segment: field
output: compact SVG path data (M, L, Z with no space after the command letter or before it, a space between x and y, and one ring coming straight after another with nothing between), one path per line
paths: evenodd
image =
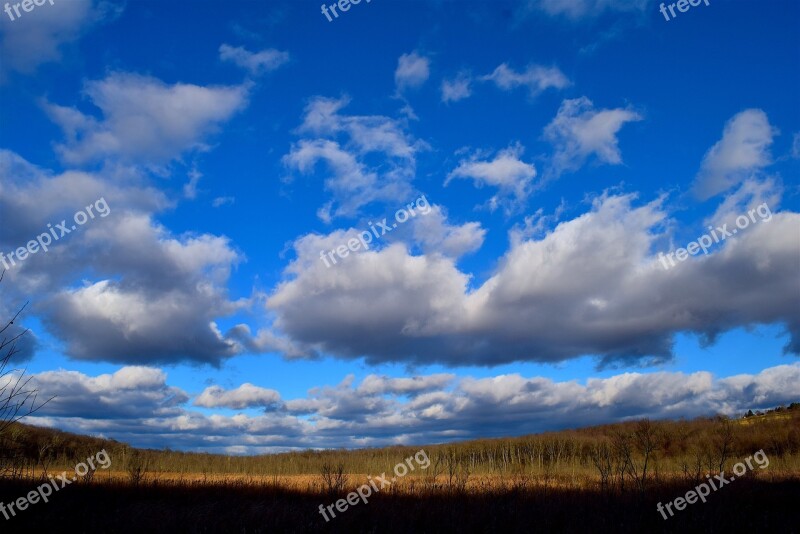
M35 532L65 522L84 532L450 532L539 531L582 532L588 530L623 532L742 532L757 529L767 532L797 532L800 524L800 410L794 405L771 413L739 419L714 418L689 421L641 421L516 438L416 447L396 447L347 451L302 451L255 457L242 457L133 449L124 444L19 425L13 430L14 446L6 438L4 478L0 484L0 502L10 503L43 483L44 475L74 474L75 465L103 448L108 454L110 468L100 468L53 494L47 504L39 503L4 522L3 532ZM698 501L664 519L656 505L670 503L721 473L728 477L749 459L750 465L741 476L710 492L704 503ZM343 499L385 472L387 486L349 504ZM415 469L394 470L399 463ZM324 518L319 506L329 507Z

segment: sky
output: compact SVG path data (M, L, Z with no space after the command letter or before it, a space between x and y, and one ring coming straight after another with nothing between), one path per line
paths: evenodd
M687 418L771 407L800 399L800 51L797 38L800 4L790 0L712 0L672 7L646 0L363 1L334 8L303 0L171 1L48 0L0 12L0 264L0 317L5 320L29 303L7 334L24 333L11 363L46 398L55 397L25 421L159 449L254 454L311 448L368 447L519 435L638 418Z

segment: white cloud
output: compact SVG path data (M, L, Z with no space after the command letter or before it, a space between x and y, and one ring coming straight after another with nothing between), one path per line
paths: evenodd
M634 11L643 12L651 0L528 0L527 6L528 10L540 10L552 16L563 16L574 21L589 18L593 18L606 11Z
M734 417L750 409L761 409L795 401L800 377L800 363L767 368L758 373L717 378L705 370L687 374L679 372L626 373L604 378L589 378L585 384L512 374L477 378L440 374L395 378L370 374L357 385L352 374L335 386L314 387L305 397L281 402L280 392L247 383L231 391L213 386L196 398L194 404L211 408L268 407L261 416L202 414L180 407L188 401L184 391L167 386L165 373L157 369L129 368L95 378L75 372L59 371L33 375L43 397L58 396L31 419L32 423L109 437L142 447L187 449L208 452L226 452L236 446L238 452L253 454L292 449L378 446L433 443L462 439L516 435L641 418L687 418L725 413Z
M399 93L407 89L413 89L418 88L426 82L430 74L430 62L429 58L422 56L415 52L401 55L398 61L398 65L395 72L395 84Z
M420 150L427 148L426 144L415 140L404 131L404 125L401 121L382 116L366 116L344 115L339 112L349 103L347 99L314 98L306 108L302 125L298 129L298 133L312 136L293 144L290 152L283 157L283 162L288 168L306 174L313 173L318 162L325 162L328 171L324 186L332 195L332 199L318 210L318 216L324 221L329 222L336 217L357 215L362 207L373 202L398 202L410 196L413 192L410 183L414 176L416 163L415 155ZM367 155L378 156L380 164L366 163Z
M204 138L215 130L246 104L248 92L247 86L209 87L180 83L168 85L154 78L126 73L112 73L105 79L86 83L84 92L102 112L103 119L99 120L75 109L48 103L43 104L52 120L62 128L67 139L65 143L55 146L63 161L74 165L114 156L126 162L157 164L167 163L186 150L205 150Z
M185 185L184 183L183 191L184 197L188 199L195 199L197 195L197 186L199 182L203 175L196 169L191 169L188 174L189 180Z
M195 406L210 408L223 408L240 409L257 407L270 408L274 407L281 402L281 397L279 393L272 389L261 388L249 383L246 383L233 390L226 390L218 386L211 386L205 389L194 401Z
M484 185L498 188L499 192L488 201L488 206L491 211L502 205L506 205L506 210L510 213L522 207L530 194L532 189L532 183L537 173L534 165L520 160L524 149L519 143L499 152L492 161L482 161L477 154L466 160L462 160L457 168L449 173L444 183L445 187L454 179L461 178L472 179L476 186L480 187Z
M4 82L10 71L17 71L24 74L32 74L40 64L61 60L62 46L76 40L98 22L104 19L112 18L120 14L121 8L108 3L89 0L70 0L61 2L48 3L29 15L22 12L22 16L12 21L3 13L3 23L0 27L0 55L3 59L0 63L0 83Z
M531 65L523 72L518 73L503 63L490 74L483 77L484 81L492 81L501 89L507 91L520 87L527 87L530 95L534 96L549 88L562 89L568 87L571 83L561 70L556 67L546 67L538 65Z
M435 205L427 215L413 219L412 228L414 242L420 245L423 251L427 253L440 253L453 258L458 258L466 254L477 251L482 246L487 232L479 222L469 222L462 225L452 225L447 222L447 214L441 206Z
M544 128L544 136L555 148L552 164L555 175L576 170L584 165L589 157L594 156L598 162L615 165L623 163L618 144L617 135L623 125L629 122L639 121L644 118L638 113L630 109L621 108L596 110L588 97L581 98L564 100L555 118Z
M721 139L706 153L693 188L695 195L704 200L727 190L736 185L757 171L771 164L769 149L777 132L770 124L766 114L762 110L748 109L737 114L726 123Z
M231 339L220 333L214 323L217 317L230 315L249 303L229 301L226 288L231 271L244 257L230 245L229 239L208 234L174 235L155 221L154 214L172 206L163 193L146 186L136 174L112 177L72 171L51 175L7 151L0 151L0 209L9 219L0 229L0 250L12 250L41 233L47 224L66 219L102 197L110 209L50 246L46 254L36 254L7 272L6 292L10 300L23 295L38 304L32 310L46 329L64 344L66 355L84 360L135 363L190 361L218 364L221 359L243 351L241 337Z
M382 183L379 175L367 169L364 164L360 163L355 155L347 152L334 141L319 139L312 141L301 141L292 146L292 151L282 159L284 164L303 173L310 173L319 161L325 162L330 172L329 177L325 179L325 187L333 196L336 202L336 208L332 208L333 202L327 204L318 211L318 215L324 222L330 222L333 217L355 216L361 207L374 202L385 202L408 196L411 190L405 180L387 181Z
M290 58L289 53L275 49L266 49L259 52L251 52L242 47L234 47L227 44L222 44L219 48L220 60L232 62L238 66L248 71L250 75L256 76L273 71L277 69L288 62Z
M779 210L783 188L772 177L761 180L751 178L744 181L739 188L725 195L713 214L706 218L704 222L705 226L713 225L717 228L727 223L730 228L735 228L735 219L760 205L765 204L772 210Z
M361 154L376 152L382 152L389 156L405 160L413 160L415 153L427 145L414 140L405 130L405 125L402 121L383 116L369 115L370 116L346 115L338 113L350 103L348 98L332 99L318 97L312 99L306 108L303 122L298 131L302 134L312 134L318 136L328 136L345 135L353 149Z
M32 375L31 387L39 390L39 397L47 399L55 397L43 407L42 413L52 416L95 418L126 419L154 416L173 416L180 413L177 407L188 400L188 395L179 388L167 386L167 374L160 369L133 366L122 368L112 374L107 374L91 377L79 372L61 370L44 372Z
M392 378L371 374L365 377L357 389L358 392L368 394L378 394L417 395L421 393L442 389L452 382L457 377L453 374L444 373L424 376L415 376L407 378Z
M212 204L213 208L217 208L228 205L233 205L235 202L235 197L229 196L224 196L222 197L217 197L213 199Z
M268 306L277 316L275 327L296 341L315 346L319 352L366 356L369 362L381 361L390 353L396 360L437 358L434 346L424 350L415 340L424 342L425 332L434 333L460 321L463 313L462 302L469 278L456 270L452 259L437 255L410 257L405 244L395 243L380 250L361 253L347 260L346 268L326 268L319 259L319 250L326 248L307 246L305 237L294 247L299 258L287 268L294 273L294 278L281 284L267 301Z
M113 210L158 211L171 207L171 203L163 192L143 184L135 177L124 177L111 181L105 173L96 174L70 170L59 174L53 174L30 163L11 151L0 149L0 210L3 214L4 223L0 227L0 247L15 248L42 232L46 225L71 216L76 212L103 196ZM44 261L45 255L27 259L26 267ZM47 256L59 254L58 247L54 247ZM62 270L67 270L66 265L62 265ZM14 270L8 273L14 277Z
M455 78L451 80L443 80L441 87L441 100L445 103L456 102L470 97L472 93L471 85L472 79L470 75L465 73L461 73Z
M244 304L228 302L224 287L232 266L242 259L225 238L206 235L175 238L145 215L118 213L92 228L89 246L93 243L98 247L93 263L95 273L123 273L119 280L102 279L79 288L59 290L47 298L43 314L43 322L66 343L66 353L77 359L113 361L123 363L148 363L184 360L218 364L220 359L239 353L239 345L219 332L214 322L215 317L230 315Z
M274 327L294 342L314 348L315 352L348 359L364 357L368 363L394 362L457 365L495 365L517 361L553 362L594 354L602 365L635 365L660 363L671 358L674 335L690 331L710 340L723 331L747 325L782 323L793 334L787 352L800 352L800 316L794 302L800 289L795 266L800 246L795 238L800 215L789 212L774 213L769 224L759 224L706 256L692 258L667 272L659 262L655 250L668 250L667 217L659 199L640 207L632 207L633 195L605 195L595 200L590 211L560 224L540 238L518 235L489 278L470 290L471 274L460 271L452 259L434 252L413 256L401 242L350 257L345 267L326 269L317 256L326 247L307 236L294 244L297 258L286 270L286 277L267 300L268 309L277 316Z

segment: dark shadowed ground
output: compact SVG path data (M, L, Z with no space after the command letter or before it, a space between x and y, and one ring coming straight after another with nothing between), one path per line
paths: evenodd
M48 503L37 503L8 521L0 515L0 532L54 532L68 524L70 532L112 532L116 533L183 532L201 533L224 532L362 532L366 533L513 532L714 532L800 533L800 480L770 482L754 479L741 479L711 494L707 503L695 503L666 522L656 510L656 502L669 502L692 488L682 483L665 484L643 496L635 492L606 494L591 490L563 489L504 491L462 494L448 493L409 496L386 493L373 496L368 504L359 503L326 524L317 509L320 504L329 504L333 499L331 495L295 492L278 488L234 483L177 485L161 483L133 486L123 483L72 485L54 494ZM8 503L33 488L33 483L3 481L0 487L0 501Z

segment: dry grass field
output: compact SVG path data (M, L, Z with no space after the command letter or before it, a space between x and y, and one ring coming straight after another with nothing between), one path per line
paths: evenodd
M689 421L639 421L523 437L426 446L336 451L304 451L248 457L133 449L120 443L19 425L3 441L3 476L0 480L0 502L10 503L37 487L47 475L74 474L74 466L101 449L109 453L111 468L99 469L54 493L48 503L38 503L1 522L3 532L41 532L67 520L77 532L432 532L511 532L534 531L579 532L797 532L800 524L800 410L796 404L771 413L739 419L714 418ZM737 464L750 458L755 462L742 476L665 520L656 508L659 503L671 503L719 472L730 474ZM335 505L382 473L396 480L341 512ZM394 478L393 467L407 459L425 457L413 473ZM320 507L330 507L336 517L320 514Z

